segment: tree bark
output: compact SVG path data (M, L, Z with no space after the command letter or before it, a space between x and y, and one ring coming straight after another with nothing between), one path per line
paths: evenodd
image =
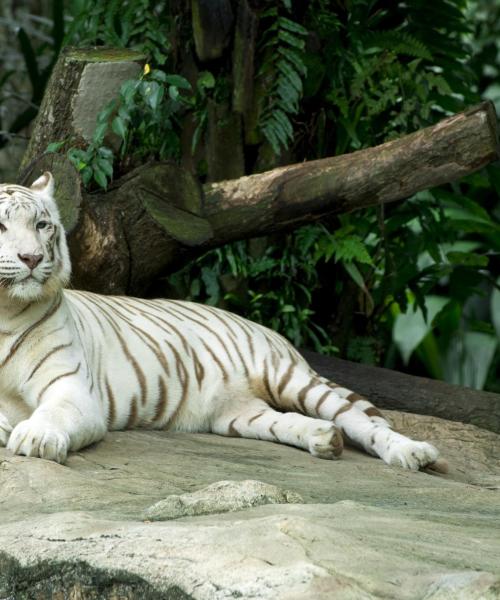
M381 409L390 409L434 416L475 425L500 434L500 394L474 390L422 377L418 377L387 369L354 363L336 358L328 357L309 351L301 352L315 370L323 376L364 396Z

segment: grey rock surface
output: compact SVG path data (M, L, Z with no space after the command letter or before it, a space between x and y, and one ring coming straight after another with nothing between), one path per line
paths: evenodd
M71 456L65 466L37 459L14 457L0 448L0 599L182 599L213 600L229 598L277 599L367 599L484 600L500 598L500 437L487 431L430 417L391 413L399 429L438 446L451 465L447 475L402 471L354 450L346 450L340 461L321 461L297 449L271 443L201 434L138 431L110 433L103 442ZM150 522L145 511L165 500L176 520ZM244 507L261 497L297 500L297 493L304 502ZM184 517L200 507L205 511L217 508L218 513Z

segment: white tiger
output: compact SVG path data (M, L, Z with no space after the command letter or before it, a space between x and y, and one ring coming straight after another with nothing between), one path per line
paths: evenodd
M65 462L67 454L102 439L106 431L138 427L212 433L281 442L302 448L321 458L339 458L345 439L388 463L411 469L434 465L439 452L428 443L414 441L393 431L378 410L364 398L317 375L286 340L273 331L222 310L189 302L112 297L63 289L70 276L70 262L65 236L53 196L53 177L45 172L30 188L14 185L0 185L0 445L6 445L13 453Z

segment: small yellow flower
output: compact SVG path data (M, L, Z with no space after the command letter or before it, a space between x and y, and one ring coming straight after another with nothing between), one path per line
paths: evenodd
M151 69L150 65L147 62L144 66L143 73L144 75L148 75L150 73Z

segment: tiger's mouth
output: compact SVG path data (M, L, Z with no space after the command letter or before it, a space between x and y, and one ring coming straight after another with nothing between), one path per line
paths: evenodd
M10 287L21 284L34 282L39 284L43 284L47 280L47 276L42 276L32 272L19 279L15 276L8 276L2 277L0 274L0 286L6 287Z
M35 301L45 295L45 285L50 277L40 275L40 274L31 273L19 279L11 276L3 277L0 274L0 289L4 289L13 300L19 299L24 300L31 300Z

